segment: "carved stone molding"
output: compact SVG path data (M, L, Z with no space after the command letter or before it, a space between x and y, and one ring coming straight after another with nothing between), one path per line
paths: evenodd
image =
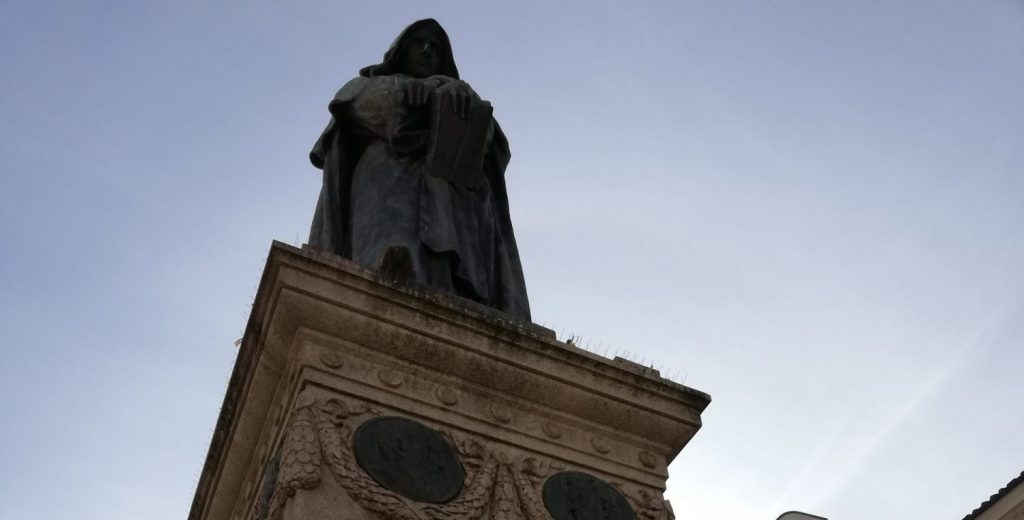
M330 368L335 369L342 367L344 364L344 360L341 355L334 352L323 352L320 358L321 362L326 366Z
M335 398L315 398L301 394L277 455L268 465L267 475L273 477L263 484L265 496L250 508L249 520L285 520L285 505L300 491L317 491L328 472L351 499L374 518L394 520L551 520L542 498L543 486L548 477L566 468L560 463L539 456L512 455L504 448L472 436L442 427L433 429L446 438L457 451L465 471L465 482L461 492L447 503L416 502L379 484L360 466L353 449L354 439L360 426L383 414L382 410L349 399ZM638 487L632 492L623 491L639 520L670 520L672 516L660 494Z
M438 386L435 390L435 397L442 403L448 406L452 406L458 403L459 399L458 393L454 390L445 386Z
M561 438L563 434L563 429L557 424L553 422L549 421L544 421L542 424L542 429L545 434L549 437L555 439Z
M596 436L591 438L591 445L596 452L603 454L607 454L611 450L611 446L608 440L602 437Z
M388 369L380 369L378 376L379 380L388 387L395 388L400 387L404 382L404 377L401 373Z
M507 424L513 419L512 412L508 407L503 405L494 403L489 408L491 415L498 423Z
M657 457L655 454L648 451L641 451L638 456L638 460L645 466L649 468L654 468L657 464Z
M552 332L531 324L509 322L420 293L384 284L355 266L333 257L277 243L273 244L193 501L189 520L261 520L492 519L553 520L542 497L546 481L562 471L586 473L616 487L640 520L668 520L672 512L662 498L668 465L701 427L700 415L709 402L708 395L661 378L656 373L598 356L557 340ZM409 419L431 431L422 435L433 440L405 453L445 451L461 466L450 494L421 495L394 484L393 477L403 472L370 473L373 457L354 445L361 428L379 416ZM383 453L401 454L402 437L369 430Z

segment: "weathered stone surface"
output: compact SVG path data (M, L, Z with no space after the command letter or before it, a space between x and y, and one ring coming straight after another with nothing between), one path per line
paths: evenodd
M351 520L391 518L448 519L504 518L551 519L543 499L545 481L560 472L582 472L614 487L639 519L670 519L671 511L662 498L669 463L700 427L700 414L710 401L707 395L660 378L650 369L606 359L556 340L551 331L451 296L423 293L382 283L376 275L336 256L273 244L189 518L196 520L300 519ZM380 483L357 462L357 431L381 417L405 418L437 434L453 449L465 473L461 486L453 497L432 501Z

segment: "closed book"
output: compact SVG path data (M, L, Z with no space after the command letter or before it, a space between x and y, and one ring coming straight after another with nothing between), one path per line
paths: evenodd
M473 190L480 186L483 164L492 117L493 109L489 102L478 100L472 102L466 119L453 110L453 102L450 95L434 93L431 99L431 122L429 144L425 162L429 174L445 179L454 184Z

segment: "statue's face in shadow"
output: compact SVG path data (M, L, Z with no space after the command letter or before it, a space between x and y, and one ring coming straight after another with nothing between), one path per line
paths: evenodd
M401 56L400 71L416 78L425 78L440 73L440 68L442 43L436 32L429 27L421 27L408 36L405 48Z

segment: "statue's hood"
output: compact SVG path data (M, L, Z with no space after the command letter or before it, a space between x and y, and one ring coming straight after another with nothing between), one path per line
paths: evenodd
M382 63L365 67L359 71L361 76L370 77L394 74L404 51L408 43L408 38L415 30L428 25L436 32L442 45L440 69L443 75L459 79L459 74L453 56L451 45L447 34L441 25L434 19L430 18L416 21L404 29L395 40L385 54Z

